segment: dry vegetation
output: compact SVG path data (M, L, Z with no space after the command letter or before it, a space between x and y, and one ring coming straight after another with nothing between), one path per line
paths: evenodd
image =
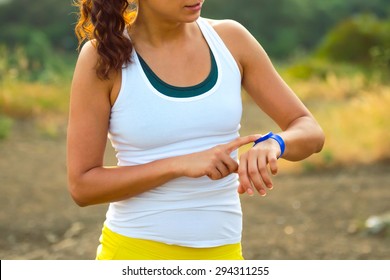
M299 81L293 84L302 99L309 107L321 124L326 134L327 139L324 151L319 155L312 158L310 162L321 166L326 165L358 163L367 163L385 159L390 157L390 130L387 128L390 127L390 85L381 83L380 80L370 79L362 74L357 74L351 77L339 77L334 74L328 74L325 80L320 80L314 79L307 81Z

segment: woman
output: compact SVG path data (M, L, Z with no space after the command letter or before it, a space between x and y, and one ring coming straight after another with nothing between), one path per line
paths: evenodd
M110 203L103 229L97 259L242 259L241 246L242 215L238 193L266 195L266 190L273 187L270 173L277 174L279 157L293 161L301 160L322 149L324 138L323 132L310 113L276 72L262 47L242 25L230 20L212 20L199 17L204 0L140 0L130 3L132 8L136 4L136 11L130 10L127 0L78 0L81 14L76 30L80 40L89 39L81 50L75 70L71 95L68 135L68 168L69 190L76 203L81 206L103 203ZM259 107L279 125L281 133L239 137L240 120L242 110L240 95L242 85ZM107 134L117 153L118 167L102 166ZM254 146L237 160L237 148L253 142Z

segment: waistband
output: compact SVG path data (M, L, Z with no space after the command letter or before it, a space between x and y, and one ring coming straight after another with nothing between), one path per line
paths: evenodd
M206 248L196 248L171 245L154 241L128 237L114 232L104 225L100 239L100 244L97 251L97 260L243 260L241 243L231 244L216 247Z

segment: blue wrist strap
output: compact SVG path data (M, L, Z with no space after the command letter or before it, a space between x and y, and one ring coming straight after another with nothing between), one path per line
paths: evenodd
M280 158L284 153L285 149L285 145L284 141L281 136L278 135L271 132L270 132L265 135L254 141L254 146L261 142L265 141L269 139L273 139L278 142L279 146L280 146L281 152L279 156L277 157Z

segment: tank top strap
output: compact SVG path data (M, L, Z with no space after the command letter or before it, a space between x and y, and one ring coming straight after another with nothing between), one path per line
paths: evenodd
M219 35L207 20L207 19L201 17L196 21L202 33L209 45L214 54L225 61L230 68L236 74L241 75L238 65L233 56Z

